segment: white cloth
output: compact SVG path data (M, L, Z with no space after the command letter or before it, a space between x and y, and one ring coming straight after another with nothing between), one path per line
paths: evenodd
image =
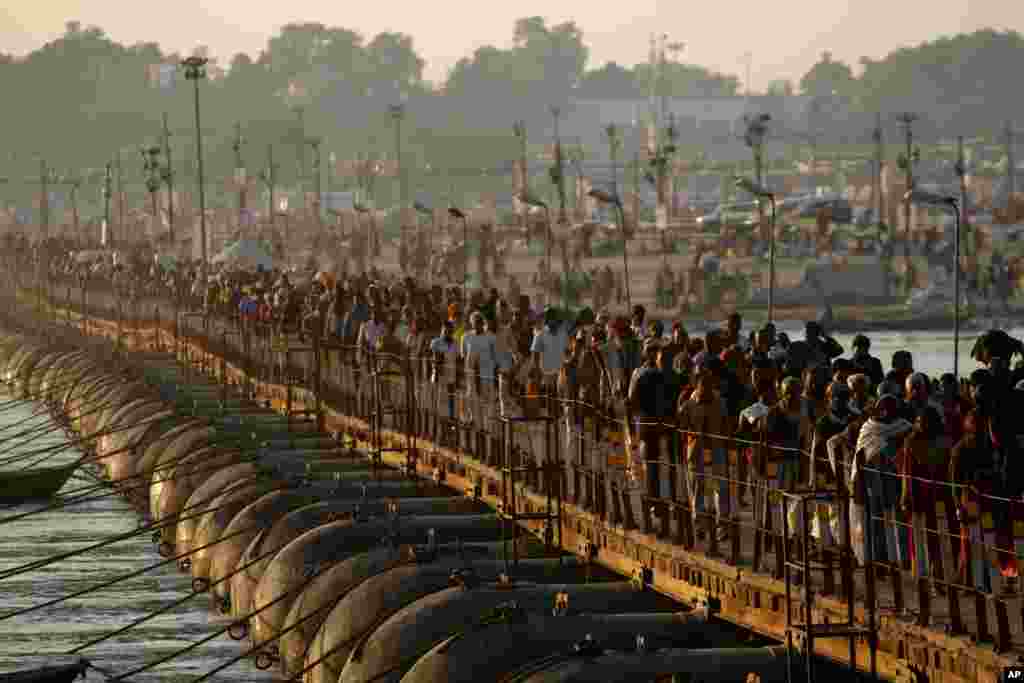
M766 415L769 411L769 407L759 400L758 402L742 410L740 414L741 423L745 422L753 425L760 419Z
M899 418L890 423L884 423L870 417L862 426L859 432L854 453L864 452L864 463L868 464L877 462L881 450L886 447L891 439L904 435L912 429L913 425L905 419ZM855 458L850 474L850 482L855 481L857 474L857 467Z

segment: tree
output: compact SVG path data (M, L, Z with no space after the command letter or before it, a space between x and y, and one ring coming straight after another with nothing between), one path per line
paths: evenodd
M803 94L815 97L828 97L833 95L850 96L855 94L856 80L849 66L842 62L833 60L831 52L825 51L820 60L800 79L800 88Z
M663 88L666 94L673 97L696 96L710 97L735 95L739 89L739 81L738 77L711 72L703 67L673 62L666 62L663 72L654 71L657 84L657 92L661 93ZM633 70L635 78L644 92L648 91L651 75L651 66L645 63L635 65Z
M793 84L791 81L784 79L774 80L769 83L766 90L767 94L771 96L790 96L794 95L795 91Z
M1013 69L1024 57L1024 38L1016 31L999 32L987 29L972 33L940 38L913 48L901 48L878 60L861 58L863 70L860 80L860 108L865 111L922 111L936 125L965 130L992 130L998 128L1007 111L1019 111L1024 104L1024 97L1018 89L1005 86L1014 79Z
M583 76L577 92L577 96L590 99L634 99L643 97L644 93L638 82L632 69L623 67L614 62L609 62L599 68L587 71Z

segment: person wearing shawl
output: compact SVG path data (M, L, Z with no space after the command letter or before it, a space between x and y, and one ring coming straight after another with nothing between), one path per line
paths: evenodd
M900 402L896 396L886 394L879 397L876 407L876 415L869 418L861 427L854 450L854 458L849 477L854 491L858 485L862 476L865 489L864 525L872 524L873 560L883 562L897 562L900 558L898 539L893 516L899 499L901 482L896 475L896 459L904 436L911 431L913 424L899 416Z

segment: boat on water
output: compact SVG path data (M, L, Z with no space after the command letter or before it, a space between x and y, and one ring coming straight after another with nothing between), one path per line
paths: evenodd
M44 467L13 471L0 471L0 505L17 505L35 501L44 500L54 497L78 467L80 463L76 462L71 464L51 467ZM0 683L6 683L7 679L0 675Z
M8 673L0 673L0 683L69 683L81 677L85 679L87 670L93 667L89 661L81 658L78 662L65 665L41 667L33 669Z

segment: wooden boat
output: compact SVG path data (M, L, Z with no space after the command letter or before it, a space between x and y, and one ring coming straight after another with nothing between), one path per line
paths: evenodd
M48 499L54 497L79 466L79 461L73 464L16 471L0 471L0 505L16 505L29 502ZM4 683L5 679L0 678L0 683Z
M85 678L87 670L93 666L86 660L81 658L78 662L66 665L42 667L34 669L10 673L0 673L0 683L70 683L80 677Z

